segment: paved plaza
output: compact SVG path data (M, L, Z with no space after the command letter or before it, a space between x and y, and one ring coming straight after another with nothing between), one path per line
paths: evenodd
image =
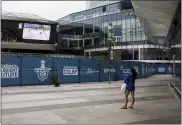
M53 87L52 85L46 86L34 86L12 87L6 87L2 88L2 124L67 124L71 124L75 123L82 124L92 124L133 123L140 124L145 123L159 123L157 124L164 123L176 123L181 124L181 109L170 90L168 84L170 79L172 79L171 76L153 76L149 78L144 79L140 79L136 81L136 91L135 95L136 99L136 102L133 109L129 109L125 110L120 109L121 105L124 105L124 95L120 91L120 86L123 81L112 82L112 84L108 84L108 82L96 83L72 84L65 84L58 87Z

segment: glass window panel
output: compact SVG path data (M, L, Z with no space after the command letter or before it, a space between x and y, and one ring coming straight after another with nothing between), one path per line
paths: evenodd
M117 25L121 25L121 20L117 20Z
M136 32L136 41L141 41L142 39L141 40L142 35L142 32Z
M110 15L108 16L107 17L109 23L112 19Z
M104 22L104 25L102 26L107 27L108 23L109 22Z
M135 27L135 22L136 24L135 19L136 18L131 18L130 21L131 19L131 24L134 24Z
M137 32L142 31L144 30L140 27L136 27L135 29Z
M136 27L141 27L141 25L138 19L137 19L136 23Z
M106 6L106 12L109 12L110 11L110 7L108 6Z
M125 19L121 21L122 25L122 29L126 29L126 20Z
M126 41L131 41L131 34L130 33L126 33Z
M104 16L103 19L104 22L107 22L108 20L108 16Z
M112 21L116 21L117 19L116 15L117 16L116 14L113 14L111 15Z
M115 26L114 29L114 35L117 36L121 36L121 27Z
M118 13L116 19L117 20L121 20L122 18L122 14L120 13Z
M123 28L122 33L126 33L126 29L124 29Z
M111 22L114 27L116 25L116 21L113 21Z
M132 39L131 37L131 41L137 41L136 34L133 32L131 35Z
M121 38L122 41L120 42L126 42L127 41L126 38L126 33L123 33L122 36L122 40Z
M142 37L141 38L142 40L146 40L146 36L144 32L142 32Z
M99 15L103 14L102 13L102 7L101 7L97 10L99 10Z
M129 33L133 30L131 28L127 28L126 31L126 33Z
M131 24L130 19L126 19L125 22L126 20L126 28L131 28Z

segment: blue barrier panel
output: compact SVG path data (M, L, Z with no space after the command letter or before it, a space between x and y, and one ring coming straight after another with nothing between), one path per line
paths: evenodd
M149 68L149 64L147 63L145 63L146 71L146 77L148 78L150 75Z
M113 61L112 60L110 64L108 60L106 61L101 61L103 60L99 61L99 63L100 67L99 65L100 70L99 68L100 72L100 81L108 81L109 79L109 73L110 73L110 77L111 81L115 81L116 79L115 74L116 76L115 72L116 72L115 66L115 62ZM110 72L109 71L110 69Z
M149 64L148 62L149 68L149 77L153 76L152 75L152 64Z
M147 63L145 63L145 67L146 77L147 79L150 75L149 68L149 64Z
M151 77L153 74L153 64L149 63L147 63L148 69L148 77Z
M97 60L85 59L80 59L79 63L80 69L80 82L98 82L99 80L99 64Z
M20 82L21 77L20 72L21 74L21 59L20 57L12 56L2 56L1 59L1 85L2 87L9 86L19 86L21 81Z
M145 70L145 63L144 62L140 62L139 66L140 64L140 68L141 76L140 74L141 78L145 78L146 75Z
M115 63L116 73L115 74L117 75L115 75L117 79L115 80L125 80L123 79L127 76L126 75L130 73L130 66L129 68L130 64L129 61L119 61Z
M151 77L153 74L153 64L149 64L149 76Z
M181 63L179 63L179 76L181 79Z
M53 58L49 57L32 57L24 56L26 57L22 57L22 85L42 85L51 84L52 80L51 77L52 79L53 69Z
M156 74L171 74L172 70L172 66L171 68L170 64L155 64L156 66Z
M146 76L145 63L143 62L138 62L138 65L140 74L140 78L145 78Z
M154 62L152 65L152 71L153 75L156 75L156 64Z
M152 75L155 75L155 68L156 70L155 65L154 63L150 65L153 65L151 66L152 68Z
M63 58L54 58L54 71L57 72L58 72L59 80L62 83L78 83L79 81L79 59Z
M119 61L114 60L113 59L111 63L113 67L112 69L114 69L110 71L115 71L114 74L114 81L122 80L121 77L121 72L119 66ZM118 71L118 75L117 73ZM112 74L113 74L113 73L112 72Z
M179 76L181 79L181 63L179 63Z
M181 63L176 63L176 75L177 77L181 77Z
M172 69L173 71L172 67L172 64L165 64L166 72L166 74L172 74Z
M178 63L177 62L175 65L175 73L178 78L179 74L178 75L179 71L178 69L179 67Z
M140 78L140 72L141 74L139 67L139 62L134 61L130 61L130 68L134 68L138 74L137 77L137 79Z

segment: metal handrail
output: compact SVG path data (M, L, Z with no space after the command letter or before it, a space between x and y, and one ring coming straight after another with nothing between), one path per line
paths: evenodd
M176 87L175 82L171 81L171 84L173 88L175 88L181 95L181 91Z

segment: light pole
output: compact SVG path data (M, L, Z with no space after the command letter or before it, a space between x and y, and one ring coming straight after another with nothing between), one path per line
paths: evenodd
M131 28L132 38L131 36L132 40L131 38L133 48L132 51L132 59L134 62L134 46L133 33L133 23Z
M133 31L134 27L133 29L133 24L132 22L132 26L130 22L130 29L131 27L130 35L132 43L132 48L133 46L132 53L132 59L134 62L134 46L133 33L134 35ZM126 16L132 17L136 17L135 12L131 12ZM136 27L136 25L134 26ZM136 29L137 28L135 28L135 29ZM135 32L136 32L136 31L135 30ZM132 35L131 36L131 34L132 34ZM135 37L136 37L136 36L135 35Z
M114 40L115 42L115 38L113 36L113 27L112 23L109 23L108 32L107 44L106 42L107 46L109 55L109 84L111 84L111 61L113 58L113 54L114 56L112 47Z
M134 34L133 31L133 23L132 26L132 36L133 48L133 62L135 59L135 52L134 45L133 34Z

